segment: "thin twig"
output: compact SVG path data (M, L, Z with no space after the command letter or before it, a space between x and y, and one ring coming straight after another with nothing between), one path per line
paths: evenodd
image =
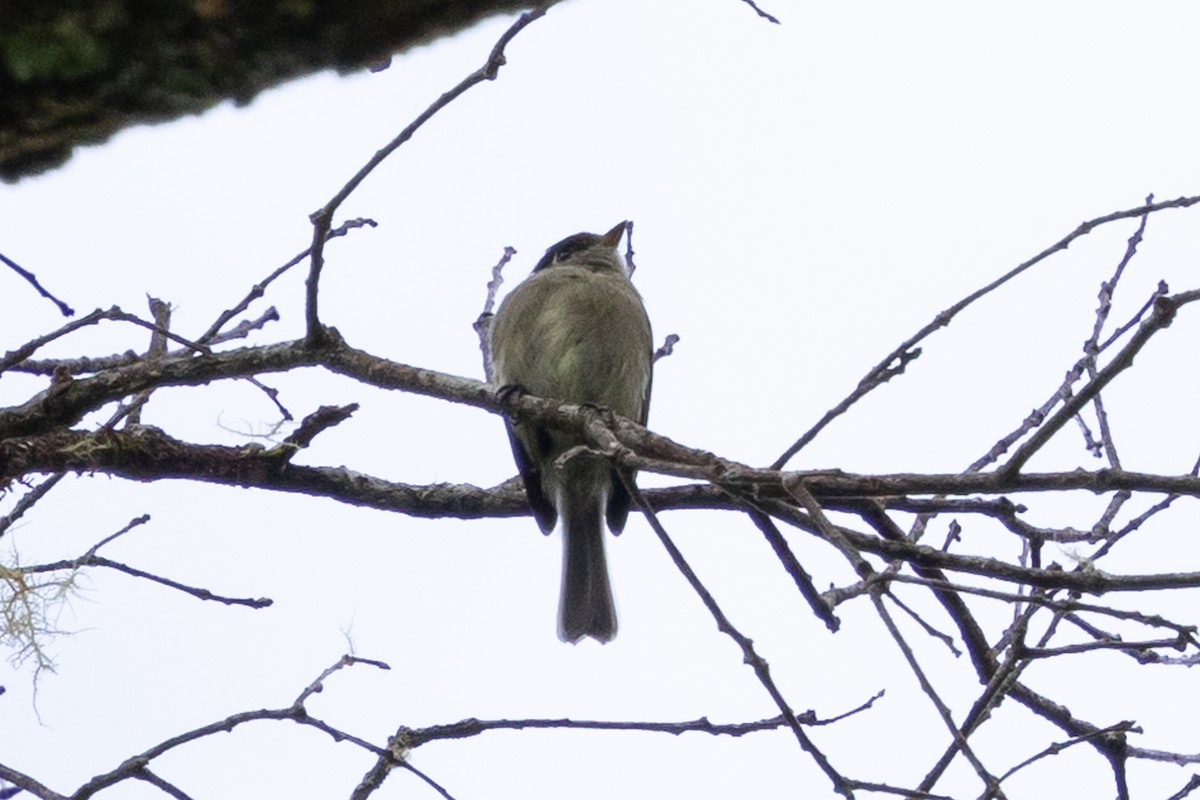
M175 786L149 770L144 768L131 776L144 781L158 788L176 800L193 800L192 797Z
M274 602L268 598L233 598L215 594L206 589L186 585L161 576L150 573L98 555L97 550L136 527L147 523L150 519L149 515L143 515L130 522L120 530L104 538L79 557L73 559L21 567L22 574L34 574L54 572L66 570L74 571L86 567L102 567L112 569L134 577L143 578L180 591L203 600L219 602L228 605L240 605L258 609L268 607Z
M1018 646L1010 647L1006 660L997 665L980 695L971 706L959 728L959 734L947 747L943 754L922 780L918 788L925 790L931 789L949 767L960 748L960 742L965 742L989 716L992 709L1002 701L1027 664L1020 656ZM1023 640L1036 606L1031 605L1018 615L1006 635L1010 640L1019 644ZM989 787L987 795L991 796Z
M958 800L950 796L893 786L884 783L856 780L851 780L853 788L878 793L900 795L906 800Z
M754 0L741 0L746 4L750 6L759 16L774 24L781 24L780 20L760 8Z
M1088 742L1098 737L1107 736L1115 733L1132 731L1136 728L1132 722L1126 721L1060 742L1053 743L1038 753L1024 760L1011 768L1000 779L1005 780L1017 772L1041 759L1052 755L1056 755L1069 748L1081 743Z
M148 297L148 304L156 326L159 330L153 332L146 357L149 361L163 357L167 351L167 338L161 331L167 331L170 325L171 313L171 305L155 297ZM141 411L152 395L153 390L148 390L138 394L129 404L125 417L126 427L139 425L141 420ZM116 423L115 419L107 423L107 427L113 427Z
M0 778L42 800L70 800L65 796L50 789L35 779L3 764L0 764ZM9 796L14 797L15 793Z
M218 602L227 605L239 605L257 609L269 607L274 603L270 598L238 598L219 595L203 588L190 586L101 556L93 555L71 560L65 560L30 566L22 568L22 572L29 574L89 567L102 567L112 569L134 577L142 578L185 593L202 600Z
M192 341L171 332L165 328L119 309L115 308L109 311L111 319L129 322L161 335L183 346L187 349L206 355L211 354L211 349L205 344Z
M220 333L225 324L244 311L257 299L261 298L270 284L293 267L300 263L310 255L312 247L308 247L253 286L248 294L233 307L223 312L204 334L199 337L197 341L211 345L238 336L237 331L247 325L246 321L241 323L233 330L224 334ZM326 241L347 235L350 230L365 227L376 227L378 223L368 218L357 218L346 221L326 235ZM260 319L278 319L278 313L272 308ZM261 326L260 321L249 324L253 327Z
M930 636L940 642L956 657L960 657L962 653L955 644L952 637L936 629L930 624L917 612L904 602L894 593L889 590L885 594L889 598ZM867 585L869 590L872 581L868 581Z
M151 761L181 746L220 732L227 732L249 722L268 720L290 720L325 732L337 741L349 741L377 755L385 751L360 738L344 733L309 715L302 702L319 690L320 683L333 672L347 666L363 664L386 668L384 663L350 656L343 656L298 696L297 700L291 707L240 712L217 721L169 738L126 760L112 770L94 777L71 795L71 800L87 800L97 793L127 779L142 777ZM45 796L54 800L66 800L59 795L50 793ZM8 777L0 766L0 777Z
M557 0L552 0L522 14L497 40L484 64L442 95L388 143L378 150L364 165L325 205L310 216L313 226L313 238L310 255L310 270L306 282L306 340L311 345L323 344L324 338L318 312L318 291L320 275L324 264L323 251L333 216L344 200L355 191L371 172L404 143L431 118L475 85L495 79L501 67L506 63L505 48L513 38L531 23L544 15Z
M1200 775L1194 774L1180 791L1172 795L1168 800L1183 800L1200 786Z
M1180 307L1188 303L1200 300L1200 290L1192 290L1167 297L1159 297L1150 316L1143 322L1130 340L1096 376L1042 425L1013 455L997 472L1002 475L1010 476L1015 474L1064 424L1074 416L1120 373L1132 365L1134 357L1157 332L1169 325Z
M949 708L941 698L883 603L883 594L878 591L873 591L869 594L882 621L899 648L925 694L930 700L936 711L953 738L954 743L967 759L987 789L994 792L996 797L1004 797L997 778L988 771L968 743L965 735L954 722ZM932 788L923 785L922 789Z
M491 323L499 289L503 283L503 269L511 260L512 256L516 254L516 249L510 246L506 246L499 261L491 268L491 278L486 285L487 289L484 308L473 325L478 338L483 362L484 374L488 382L493 381L493 368L491 360L490 335Z
M696 733L737 738L753 734L777 730L790 724L782 714L770 718L738 723L713 723L706 717L683 721L660 722L557 719L505 719L483 720L472 718L449 724L429 726L417 729L404 728L401 736L407 749L414 749L430 742L470 738L494 731L507 730L576 730L631 731L672 734ZM854 708L828 718L819 718L811 710L795 716L806 726L829 726L870 709L884 694L880 691Z
M60 472L50 476L32 488L18 500L11 512L0 518L0 538L17 521L55 486L61 481L65 474Z
M1171 493L1128 522L1119 530L1109 534L1106 541L1092 556L1092 560L1102 558L1120 541L1139 528L1152 517L1170 507L1180 496L1179 494ZM1198 458L1189 473L1194 476L1200 476L1200 458Z
M921 353L916 344L950 323L957 314L973 303L1052 255L1069 247L1071 243L1100 226L1119 220L1140 217L1169 208L1186 208L1200 202L1200 195L1145 205L1101 216L1080 224L1074 231L1033 257L939 313L915 334L894 349L869 371L860 381L859 386L847 399L830 410L823 418L783 453L771 466L779 470L826 426L865 394L901 372L906 364Z
M1126 250L1109 280L1102 282L1099 294L1099 301L1092 333L1084 344L1083 349L1086 357L1085 364L1088 376L1092 380L1096 379L1100 336L1111 311L1113 297L1120 280L1143 238L1149 215L1142 215L1138 227L1128 240ZM1120 469L1121 465L1101 395L1097 394L1092 401L1100 431L1103 448L1108 456L1110 466ZM1146 204L1153 202L1153 193L1146 197ZM1117 509L1112 508L1114 515ZM1082 416L1078 417L1082 424Z
M734 640L742 651L745 662L753 668L759 681L771 697L800 745L832 782L835 791L850 800L854 795L845 777L838 772L804 731L799 721L771 676L768 664L755 650L751 641L732 625L719 606L713 596L699 579L662 525L654 511L640 491L624 470L619 470L621 478L627 490L642 512L679 571L697 594L717 623L718 629Z
M814 613L832 633L840 628L840 623L829 604L824 600L813 582L812 578L803 568L788 545L786 540L767 514L757 509L751 508L747 512L751 519L766 538L781 563Z
M29 283L44 297L52 301L59 309L63 316L69 317L74 315L75 311L68 305L57 298L42 286L34 274L25 269L1 253L0 254L0 261L8 266Z
M94 324L104 319L111 319L111 314L118 310L115 306L107 310L97 309L82 318L73 321L53 332L34 339L15 350L7 353L0 361L0 373L25 360L43 346L80 328Z
M943 580L935 580L920 576L897 574L886 579L893 582L917 584L962 594L969 594L1010 603L1030 603L1065 613L1069 619L1074 612L1091 613L1108 616L1118 620L1131 621L1151 627L1167 628L1181 635L1190 636L1196 634L1197 626L1173 622L1160 616L1130 610L1107 607L1084 602L1077 599L1057 600L1045 594L1020 594L1000 591Z

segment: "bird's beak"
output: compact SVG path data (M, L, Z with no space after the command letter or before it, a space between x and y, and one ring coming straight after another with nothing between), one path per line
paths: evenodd
M607 247L616 247L619 243L629 223L626 221L622 221L601 237L600 243Z

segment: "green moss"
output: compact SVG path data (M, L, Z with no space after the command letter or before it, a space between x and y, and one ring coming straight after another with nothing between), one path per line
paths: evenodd
M103 71L108 68L110 61L108 52L104 45L73 19L67 18L50 25L32 25L0 38L0 49L7 72L12 78L21 83L56 80L73 80Z

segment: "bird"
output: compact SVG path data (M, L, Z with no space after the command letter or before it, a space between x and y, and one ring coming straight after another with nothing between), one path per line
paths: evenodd
M585 232L568 236L548 249L529 275L507 295L498 308L490 328L489 347L495 384L550 399L599 406L646 425L652 380L653 347L650 322L641 297L632 284L617 248L629 224L623 221L603 235ZM533 514L542 532L549 535L561 517L564 538L563 565L558 614L558 638L573 644L588 636L604 644L616 636L617 620L605 556L603 525L620 534L629 514L631 498L613 464L600 454L579 451L560 464L558 458L571 449L587 443L582 437L528 421L506 420L512 450Z

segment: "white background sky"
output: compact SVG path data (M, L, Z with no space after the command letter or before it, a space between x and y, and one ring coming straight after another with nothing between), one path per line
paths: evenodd
M783 26L771 26L738 1L574 0L554 9L510 44L507 68L436 117L367 181L338 217L369 216L381 224L329 245L321 312L355 346L401 362L479 378L474 321L503 246L519 249L506 276L511 287L559 237L634 219L637 275L658 338L679 333L677 353L657 366L650 427L683 442L756 465L769 463L893 347L952 302L1061 238L1085 218L1200 191L1194 3L771 3ZM310 711L379 744L394 730L475 717L746 721L777 713L640 519L609 547L622 631L613 645L562 645L553 635L561 552L530 520L424 521L313 499L186 483L133 484L97 476L68 478L0 544L27 564L74 556L144 512L153 520L105 550L110 557L227 595L273 597L270 610L227 609L120 575L92 571L57 623L76 634L52 642L58 673L42 677L34 706L30 670L0 663L0 760L66 792L162 739L240 710L284 705L348 647L393 666L386 674L362 666L333 677ZM382 74L320 75L193 119L131 130L76 155L65 169L0 189L0 248L81 312L114 304L144 314L146 292L175 304L174 330L195 337L269 271L308 245L308 216L412 117L481 62L511 17L401 56ZM931 341L909 371L827 430L791 466L869 472L962 470L1055 388L1090 331L1097 289L1121 256L1131 222L1104 228L979 304ZM793 707L832 717L886 689L875 710L811 734L837 767L856 777L914 785L948 739L867 602L843 605L838 635L814 620L750 523L735 514L671 513L664 521L732 619L756 642ZM727 738L553 731L495 734L418 749L413 761L460 798L830 796L829 785L786 732ZM347 467L394 481L498 484L515 472L500 420L478 411L364 387L319 370L266 378L298 418L323 404L362 403L355 417L318 438L301 463ZM374 759L293 724L261 723L178 750L154 768L195 797L346 797ZM1197 456L1196 312L1190 308L1107 396L1127 468L1185 473ZM1029 682L1097 725L1133 718L1146 730L1134 744L1197 751L1194 675L1132 666L1116 655L1054 660L1027 673ZM158 392L143 419L193 442L240 443L275 422L272 404L247 383ZM1197 211L1159 213L1117 299L1115 318L1124 320L1163 278L1177 291L1199 286ZM1185 501L1106 568L1126 572L1195 569L1195 502ZM1009 797L1112 797L1111 779L1093 751L1078 748L1012 784ZM1064 736L1008 703L980 735L980 753L999 772ZM0 274L0 351L61 325L55 309L12 275ZM907 628L958 713L979 691L970 667ZM42 355L97 355L146 347L145 331L111 323L71 338ZM257 337L263 343L302 334L302 269L269 292L284 318ZM854 580L847 566L803 533L789 536L819 588ZM1097 466L1068 427L1031 468ZM1134 767L1135 797L1167 797L1192 770ZM1032 521L1091 525L1097 503L1034 501ZM1015 543L968 527L963 549L1015 558ZM0 379L0 404L20 403L46 382L9 374ZM378 798L435 796L407 774L394 775ZM939 790L973 798L978 782L959 769ZM162 797L150 786L125 783L104 798ZM984 619L1003 620L1000 608L976 604Z

